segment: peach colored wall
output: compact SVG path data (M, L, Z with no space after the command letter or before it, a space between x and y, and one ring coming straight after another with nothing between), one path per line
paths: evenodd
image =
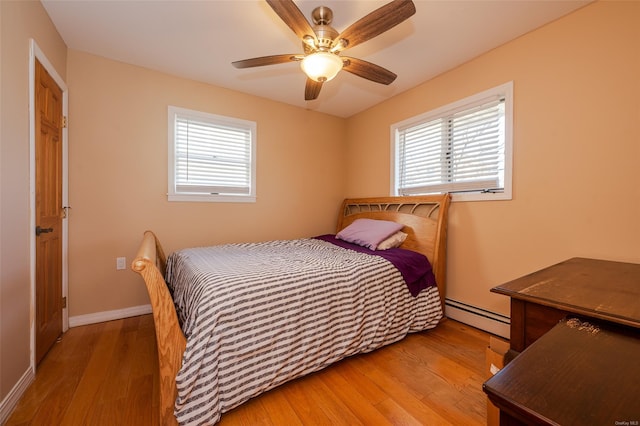
M109 60L70 49L68 56L69 115L70 213L69 234L69 285L70 317L148 304L148 300L141 278L128 268L144 231L150 229L156 232L168 253L187 246L310 236L334 231L338 209L344 193L345 171L343 158L346 121L342 119ZM192 203L167 201L167 110L168 104L257 122L257 203ZM127 256L127 271L115 271L117 256Z
M347 133L347 196L367 196L385 194L390 192L390 125L394 123L509 81L514 80L514 146L513 201L453 203L451 208L448 259L448 298L504 314L509 314L508 298L488 292L491 287L551 264L577 256L636 262L640 259L640 98L640 2L597 2L491 51L453 70L349 119Z
M0 402L4 399L29 368L30 364L31 273L30 266L30 241L32 233L30 228L29 109L29 40L33 38L61 77L66 75L66 46L54 27L40 2L32 1L11 2L0 0L0 53L1 57L0 88L1 115L0 146Z

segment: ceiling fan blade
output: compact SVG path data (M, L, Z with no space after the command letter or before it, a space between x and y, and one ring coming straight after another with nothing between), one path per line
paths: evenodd
M318 96L322 87L323 82L318 82L307 77L305 88L305 100L307 101L316 99Z
M351 48L376 36L390 29L404 21L414 14L416 11L414 3L410 0L395 0L375 10L357 21L342 32L335 40L338 42L342 39L347 40L348 44L344 47L340 47L336 50L342 50L346 48Z
M397 75L394 73L378 65L360 59L347 57L342 57L344 62L343 69L344 70L358 76L377 83L388 85L392 83L396 79Z
M296 54L284 54L280 55L276 55L259 57L231 62L235 68L243 69L241 68L247 68L285 63L293 61L297 61L301 60L305 56Z
M280 18L283 22L287 24L300 39L304 39L306 35L309 36L316 40L316 36L311 25L304 16L304 15L292 0L265 0L269 5Z

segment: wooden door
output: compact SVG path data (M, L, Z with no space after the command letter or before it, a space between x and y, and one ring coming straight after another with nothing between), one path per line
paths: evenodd
M35 152L36 168L35 173L36 239L36 365L40 362L44 356L62 333L62 221L63 217L62 200L62 91L41 64L36 60L35 87Z

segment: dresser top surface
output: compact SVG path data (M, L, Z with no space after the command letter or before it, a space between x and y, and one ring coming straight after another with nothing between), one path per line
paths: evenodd
M493 288L492 292L506 295L512 298L552 307L566 311L598 318L634 327L640 328L640 264L619 262L582 258L573 258L519 278Z
M562 321L518 356L484 384L484 390L500 407L519 417L526 417L536 424L586 424L611 425L626 421L640 421L640 397L637 391L637 378L640 373L640 339L637 334L630 334L627 329L574 319Z

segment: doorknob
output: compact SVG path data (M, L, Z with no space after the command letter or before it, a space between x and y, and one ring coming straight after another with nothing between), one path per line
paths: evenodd
M40 226L36 226L35 232L36 234L36 236L40 236L40 234L44 233L48 233L53 232L53 228L52 227L48 228L41 228Z

